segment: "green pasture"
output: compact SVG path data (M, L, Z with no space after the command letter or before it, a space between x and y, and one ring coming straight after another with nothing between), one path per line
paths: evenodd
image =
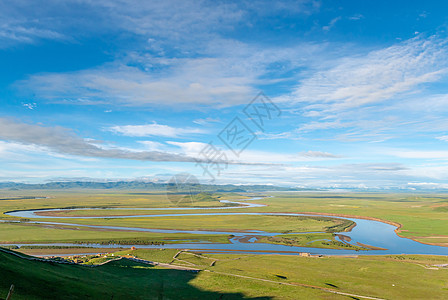
M266 204L266 207L229 209L222 212L288 212L292 213L311 212L327 213L376 218L401 224L400 235L428 243L436 243L448 245L448 196L432 194L346 194L282 192L271 192L272 197L250 202ZM198 216L119 219L113 218L113 214L128 214L132 213L147 214L168 213L199 213L199 211L178 210L174 211L120 211L83 210L79 211L64 212L64 215L75 215L80 213L84 216L103 214L107 217L103 219L82 219L70 220L82 224L141 227L146 228L223 230L231 231L250 230L262 230L281 233L288 232L302 232L327 231L330 222L308 218L293 218L270 216ZM116 207L127 208L150 207L155 208L178 207L168 199L163 192L157 193L93 190L81 190L61 191L41 190L11 191L2 189L0 198L9 200L0 200L0 212L25 209L78 207ZM158 239L162 236L157 236L131 232L115 232L83 229L74 227L65 227L51 228L40 226L0 224L0 240L5 242L10 241L64 241L85 239L90 240L101 239L145 237ZM216 199L243 200L253 195L220 194L212 196ZM224 205L217 201L209 201L204 196L205 201L197 202L189 205L204 207ZM23 199L31 196L50 197L46 199ZM1 213L0 218L6 220L16 219ZM54 218L50 220L64 222L68 220ZM216 210L203 210L201 212L220 212ZM188 235L187 239L198 239Z
M139 240L169 243L174 243L177 241L204 241L224 243L228 243L228 236L224 235L198 235L178 233L172 233L166 234L138 232L116 231L111 231L89 230L84 228L80 229L75 229L72 227L53 227L55 226L46 227L30 224L8 224L0 223L0 243L51 243L62 242L69 243L78 242L105 243L103 242L126 241L132 244L132 241Z
M210 216L204 215L194 215L192 216L170 216L147 218L141 217L129 218L77 219L71 219L69 221L77 224L96 225L131 227L166 229L199 230L223 230L234 231L261 230L271 232L279 232L283 233L290 232L302 232L325 231L329 230L334 226L345 228L350 222L338 219L319 217L276 216L250 215L214 215ZM50 221L63 222L68 220L55 218Z

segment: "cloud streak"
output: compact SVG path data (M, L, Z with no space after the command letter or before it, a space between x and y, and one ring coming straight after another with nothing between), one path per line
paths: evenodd
M340 60L335 67L319 71L303 81L293 93L291 99L296 102L302 102L309 103L307 110L316 112L314 114L329 112L341 111L366 105L373 104L386 100L403 93L412 91L421 84L436 81L448 72L446 61L448 54L445 40L436 37L424 38L420 36L402 43L380 50L373 51L364 56L352 57L346 57Z
M142 106L155 105L159 106L196 104L201 105L207 104L222 106L228 106L245 103L255 94L255 90L250 86L255 82L255 74L251 72L246 73L236 62L227 59L209 58L162 60L154 58L153 64L164 64L165 71L157 73L146 72L136 67L127 66L120 62L89 70L72 73L52 74L38 74L16 84L20 88L26 88L36 93L39 98L47 99L53 102L76 104L113 104L133 106ZM240 69L235 72L230 71L235 68Z
M121 159L160 162L174 162L211 163L208 159L194 157L208 144L191 142L189 143L182 143L170 142L170 144L180 147L184 150L186 150L185 145L194 145L196 151L183 151L186 153L172 153L159 150L164 147L162 144L149 141L143 141L142 144L155 150L149 151L143 151L120 147L116 147L103 144L102 142L90 139L85 139L78 136L72 131L66 128L60 127L47 127L36 125L17 122L13 120L5 118L0 118L0 140L22 144L36 146L46 148L53 152L70 155L85 157ZM255 161L236 161L230 160L222 162L231 165L249 165L254 166L275 165L271 163L262 163Z
M312 158L341 158L341 156L326 152L316 151L305 151L307 152L303 152L299 153L300 156Z
M176 138L177 137L193 134L203 134L207 132L201 129L195 128L177 128L166 125L158 124L154 122L153 124L137 125L132 125L114 126L107 129L110 131L127 136L136 137L140 137L155 136Z
M0 118L0 139L29 145L35 145L48 148L52 151L78 156L104 158L123 159L160 162L195 162L194 158L178 154L173 154L157 151L132 151L120 149L107 148L101 147L93 142L80 137L70 130L62 127L47 127L17 122L9 119Z

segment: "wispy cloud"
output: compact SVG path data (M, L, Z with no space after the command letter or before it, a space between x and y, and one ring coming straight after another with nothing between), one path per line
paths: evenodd
M62 127L47 127L39 125L29 124L18 122L10 119L0 118L0 140L33 147L64 155L71 155L83 157L121 159L162 162L204 162L209 163L208 159L196 156L206 144L193 142L182 143L172 142L167 143L182 148L183 151L171 151L162 144L145 141L140 143L154 150L149 151L112 145L99 141L80 137L70 130ZM229 159L228 164L235 165L249 165L256 166L273 165L269 163L245 160L238 161Z
M341 156L326 152L316 151L305 151L307 152L302 152L298 154L301 156L313 158L341 158Z
M423 150L401 149L396 149L394 150L390 150L386 152L388 154L396 157L407 158L416 159L437 160L448 160L448 151L442 150Z
M24 23L35 20L37 30L53 32L79 41L92 36L117 33L117 40L126 35L133 38L133 49L120 49L113 62L74 72L33 74L15 85L21 91L27 91L38 99L55 103L90 105L102 104L136 106L187 106L191 104L202 106L226 107L245 103L257 93L257 85L287 80L283 76L303 64L307 59L316 55L319 47L311 43L286 48L261 46L256 43L247 44L233 39L226 34L240 28L251 28L252 18L267 17L286 12L291 15L307 15L319 9L319 1L308 0L272 2L268 1L229 1L224 3L213 1L147 1L143 3L137 0L107 1L70 0L63 2L51 0L46 3L50 9L43 9L37 4L20 2L4 6L6 12L2 15L0 3L0 21L5 15L4 25L15 21Z
M446 135L437 137L435 138L442 141L448 142L448 135Z
M267 165L278 164L287 164L297 162L321 161L330 159L341 158L341 156L326 152L314 151L307 151L299 153L282 153L247 149L242 152L239 157L235 157L232 151L218 145L216 145L222 153L224 153L229 161L235 164L246 165L244 164L253 165L264 161ZM168 141L167 144L180 148L182 154L194 157L202 157L198 154L206 148L208 144L200 142L178 142Z
M145 150L154 151L164 151L166 147L163 143L161 143L153 141L139 141L137 142L145 146Z
M102 104L136 106L190 106L226 107L247 103L257 93L256 86L260 84L270 84L277 81L279 77L283 80L291 79L291 71L305 64L306 60L316 56L326 45L303 44L297 47L285 48L266 47L262 49L230 40L211 40L203 54L197 57L168 58L146 54L129 54L125 58L94 68L76 72L36 74L14 84L18 89L32 92L35 97L49 102L88 105ZM275 64L282 68L271 68Z
M177 45L176 51L190 51L223 33L229 32L239 26L250 26L254 18L261 16L265 17L286 12L296 15L308 15L319 10L319 1L311 0L289 0L274 2L265 0L255 1L231 1L219 2L208 0L195 1L191 0L142 1L134 0L123 0L119 1L101 0L94 1L86 0L67 0L62 2L55 0L47 0L44 7L39 1L18 1L0 3L0 41L9 42L8 46L14 43L27 43L34 42L40 39L58 39L62 37L74 40L96 35L125 32L129 35L133 35L145 41L144 49L164 53L173 49L173 44ZM7 46L5 42L0 46Z
M322 30L326 31L330 31L332 27L334 27L336 23L342 19L343 18L339 16L339 17L334 18L330 21L328 25L322 27Z
M361 14L356 14L354 15L350 17L349 16L349 20L357 21L362 19L365 17Z
M158 124L154 122L153 124L137 125L131 125L115 126L107 128L107 130L127 136L136 137L158 136L165 137L171 137L171 138L189 135L194 134L202 134L207 132L203 129L195 128L177 128L166 125Z
M33 110L37 107L37 104L33 102L34 103L22 103L22 106L28 109Z
M55 102L78 104L101 104L101 103L138 106L155 105L163 106L167 105L208 104L223 106L245 103L256 91L251 87L255 80L254 73L245 73L238 65L239 72L231 72L232 67L237 67L234 62L214 58L204 59L165 60L164 64L168 71L155 74L143 71L139 68L127 66L121 64L104 66L103 68L73 73L33 75L27 80L18 83L18 87L24 87L36 92L38 97Z
M417 175L418 171L411 169L405 165L397 163L354 163L352 164L322 165L317 166L309 165L289 165L260 168L250 168L247 166L241 166L231 171L224 173L222 180L229 183L236 183L240 181L251 183L274 183L292 186L310 187L331 188L360 188L371 187L386 188L392 186L397 187L406 184L411 181L424 178L430 179L423 174Z
M32 27L25 27L22 25L17 26L13 26L8 24L3 24L5 25L0 26L0 48L3 48L15 43L34 43L40 39L57 40L61 40L68 39L64 35L54 31Z
M6 141L10 141L27 145L33 145L41 147L45 147L52 151L64 154L86 157L111 158L120 159L127 159L149 161L165 161L188 162L195 162L194 158L189 157L177 154L173 154L157 151L132 151L116 148L101 146L97 141L87 140L80 137L70 130L62 127L47 127L36 125L23 123L8 119L0 118L0 139Z
M216 118L216 119L214 118L208 117L204 119L196 119L192 122L199 125L207 125L211 123L217 123L221 122L220 119Z
M380 102L406 92L414 92L417 87L424 83L433 82L439 79L448 72L446 61L448 54L445 40L435 37L426 38L422 37L417 37L403 43L379 50L373 51L364 56L344 57L333 67L318 71L302 82L291 96L291 101L309 103L307 110L318 112L334 112Z
M242 19L244 12L231 3L226 4L210 3L206 1L178 1L174 0L162 1L148 1L143 3L135 0L112 1L104 0L93 1L85 0L68 0L63 2L55 0L48 0L43 7L40 2L26 1L16 1L8 3L0 3L0 38L3 47L17 43L33 43L41 39L79 38L93 34L101 34L122 31L149 38L159 44L162 39L172 41L186 41L193 33L198 40L207 38L212 32L211 28L220 24L224 28Z
M278 138L302 137L348 141L384 141L394 137L412 135L418 132L437 132L447 128L445 113L448 108L447 94L432 94L427 85L446 81L448 72L448 46L445 39L439 36L424 37L420 36L386 48L371 51L366 54L346 55L342 58L327 60L316 70L306 72L303 80L289 96L281 96L275 99L293 107L301 105L302 109L299 113L304 117L305 122L296 129L276 135ZM321 133L313 136L316 131Z

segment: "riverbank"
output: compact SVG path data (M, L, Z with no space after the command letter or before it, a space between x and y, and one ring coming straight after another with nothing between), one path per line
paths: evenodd
M410 239L416 242L418 242L422 244L431 245L435 246L448 247L448 243L432 243L426 242L419 240L415 237L411 237L405 236L401 234L401 229L403 226L402 224L394 221L386 220L374 217L365 216L359 215L344 214L332 213L308 212L299 212L300 214L311 215L316 215L329 216L347 218L354 218L368 220L376 221L395 226L396 227L395 232L399 237L404 238ZM351 231L352 228L356 226L356 224L348 230L346 231ZM419 237L422 238L430 238L428 237ZM448 236L441 236L444 237L448 238Z
M284 212L278 212L278 206L285 204L281 198L269 198L268 202L262 203L234 202L234 204L244 204L244 207L235 207L231 209L248 209L248 212L210 212L212 208L196 207L191 207L190 210L201 210L206 212L196 213L185 212L186 208L173 208L165 207L145 208L133 207L136 215L87 217L80 219L69 217L60 217L52 222L36 221L36 218L46 218L33 213L46 211L42 209L34 210L10 210L9 214L16 217L24 217L28 214L34 216L33 221L14 224L19 228L30 226L41 226L45 229L62 230L72 230L74 235L83 231L84 238L75 240L80 241L98 241L98 239L87 239L87 233L101 232L109 234L135 234L143 232L152 234L156 233L160 236L172 234L188 235L188 240L184 239L177 245L167 245L162 247L172 248L176 246L200 249L212 249L223 246L229 250L259 250L272 252L283 251L288 247L297 251L316 252L320 254L353 254L349 251L364 250L362 245L369 245L368 249L376 254L385 249L383 253L392 254L402 253L443 254L448 253L448 247L433 246L437 243L421 243L416 239L401 238L400 232L401 224L373 217L367 217L363 215L337 213L333 212L327 213L308 211L304 213ZM351 237L350 241L340 240L341 245L324 245L325 247L313 247L313 243L291 245L290 243L253 243L250 238L243 238L254 235L260 237L269 237L287 234L300 234L311 235L315 233L328 231L345 234ZM195 240L199 242L200 235L206 235L222 236L226 238L226 245L213 243L191 243ZM131 209L113 207L109 209L103 204L101 209L91 209L96 214L111 211ZM140 215L139 210L157 210L157 214L144 215ZM344 248L340 252L322 251L322 248L337 249ZM158 212L164 210L176 210L176 213L158 214ZM229 207L216 207L212 209L229 209ZM266 200L259 197L250 200ZM270 210L275 212L267 212L268 205ZM68 224L67 219L73 219ZM232 236L239 237L233 240Z

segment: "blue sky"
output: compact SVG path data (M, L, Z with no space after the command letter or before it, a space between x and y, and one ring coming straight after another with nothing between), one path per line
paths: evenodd
M448 188L448 84L447 5L440 1L146 1L123 0L119 1L24 1L0 2L0 181L42 182L65 179L142 179L163 181L180 172L188 172L197 176L201 182L248 184L252 183L307 187L402 188ZM246 126L247 134L256 138L235 154L222 139L236 117ZM243 110L261 92L269 98L264 103L277 110L260 129ZM219 151L221 159L217 161L204 156L206 149Z

